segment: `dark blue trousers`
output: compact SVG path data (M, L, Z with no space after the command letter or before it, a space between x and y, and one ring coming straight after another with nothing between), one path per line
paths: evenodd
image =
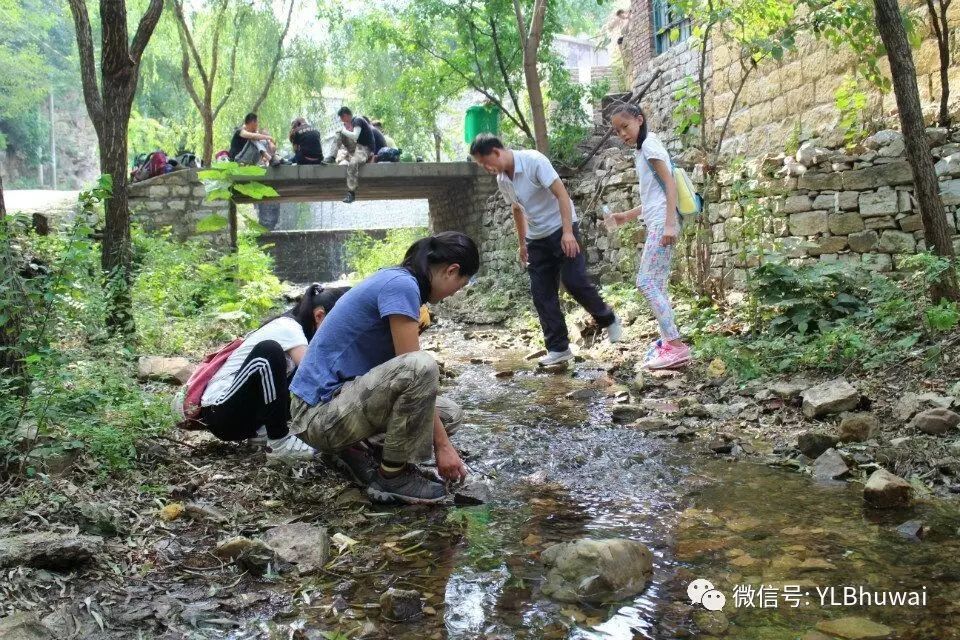
M609 326L614 321L614 311L602 299L596 287L590 280L586 272L586 262L583 249L575 258L566 258L561 247L562 228L544 238L526 241L529 264L528 268L531 284L531 292L544 336L547 349L551 351L565 351L569 346L569 337L559 297L559 286L561 282L567 291L586 311L590 313L601 328ZM579 244L578 225L574 223L573 230Z

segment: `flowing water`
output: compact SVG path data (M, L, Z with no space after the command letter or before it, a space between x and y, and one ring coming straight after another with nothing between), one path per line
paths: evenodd
M491 480L495 495L488 505L440 511L419 509L373 512L365 543L380 542L393 551L390 562L371 567L370 580L350 597L350 604L372 602L386 585L420 589L434 614L415 622L384 627L388 638L539 638L606 639L709 637L774 640L798 638L824 620L852 615L890 626L898 638L960 638L960 514L944 506L920 505L910 510L878 515L865 511L857 484L818 484L801 475L748 462L727 462L705 456L691 444L650 437L629 427L613 424L602 384L603 370L582 362L563 375L538 372L517 353L489 350L490 364L469 364L478 347L464 344L442 355L459 374L446 392L466 408L467 425L454 441L468 453L472 471ZM643 541L654 553L654 573L646 589L634 599L601 607L554 603L541 594L539 552L549 545L584 537L625 537ZM926 604L893 606L842 605L845 587L920 592ZM694 578L706 578L727 597L722 616L692 604L686 586ZM919 518L930 530L922 541L906 539L895 531L898 524ZM511 378L496 378L495 370L516 369ZM311 613L307 607L300 614L309 623ZM566 395L581 389L576 400Z

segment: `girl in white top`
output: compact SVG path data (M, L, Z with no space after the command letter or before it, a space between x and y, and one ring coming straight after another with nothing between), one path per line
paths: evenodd
M313 283L304 293L297 305L284 314L269 321L248 335L209 382L202 396L200 420L210 432L222 440L233 441L266 437L269 457L293 459L311 458L315 450L288 431L290 397L288 389L289 380L304 355L307 345L326 315L348 288L325 288Z
M645 367L652 369L678 368L687 365L691 358L690 348L682 342L674 318L674 314L668 295L668 286L673 250L680 232L680 222L677 207L677 190L670 156L657 136L649 131L643 111L637 105L623 105L612 114L611 123L618 136L626 143L634 146L635 165L639 182L641 206L626 212L611 214L618 225L642 216L647 229L647 234L636 282L638 287L649 303L658 322L661 336L648 351Z

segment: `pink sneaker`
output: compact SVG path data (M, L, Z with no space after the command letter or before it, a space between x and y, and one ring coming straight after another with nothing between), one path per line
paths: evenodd
M671 343L663 343L657 350L655 355L645 364L645 368L652 370L680 368L689 364L691 357L691 352L689 347L683 343L677 346Z

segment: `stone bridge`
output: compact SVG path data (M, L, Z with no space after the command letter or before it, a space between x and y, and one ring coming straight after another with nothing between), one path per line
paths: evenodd
M427 199L429 206L429 227L432 232L456 230L469 234L480 243L483 230L485 203L496 188L494 179L471 161L445 163L375 163L361 166L357 200ZM132 214L147 228L172 227L175 236L181 239L197 235L197 222L213 213L227 216L233 214L225 203L204 203L204 190L193 171L178 171L132 185L130 199ZM261 238L275 258L277 276L296 282L336 278L342 270L342 244L351 231L317 229L266 233ZM252 178L237 178L236 181L254 180L273 187L280 195L271 202L322 202L342 199L346 192L346 166L284 166L268 169L266 175ZM226 234L221 230L210 238L217 242L226 242ZM240 195L235 201L241 204L254 202Z

